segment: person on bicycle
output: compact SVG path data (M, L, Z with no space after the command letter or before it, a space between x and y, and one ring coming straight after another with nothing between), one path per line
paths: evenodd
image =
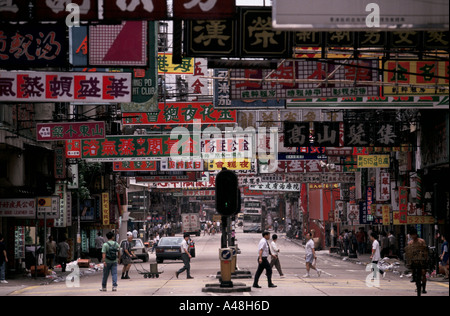
M425 240L418 238L418 234L416 229L411 227L410 234L411 239L408 245L422 246L427 247ZM424 294L428 293L426 291L426 269L421 269L422 283L422 293ZM413 278L412 282L414 282L417 280L414 278L420 277L420 273L416 273L418 274L416 275L413 274Z

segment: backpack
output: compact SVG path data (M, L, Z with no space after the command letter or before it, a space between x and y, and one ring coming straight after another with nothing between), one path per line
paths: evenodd
M117 260L117 256L118 248L115 242L112 246L109 242L107 242L108 246L109 246L106 252L106 257L107 259L112 261Z

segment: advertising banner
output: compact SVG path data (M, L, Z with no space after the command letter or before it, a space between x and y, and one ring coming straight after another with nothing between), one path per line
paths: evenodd
M69 122L47 123L36 123L36 131L37 141L52 141L65 140L88 139L95 139L100 138L100 139L105 137L105 122L91 122Z
M142 113L122 113L123 118L121 122L125 125L171 125L194 124L196 119L202 124L220 124L237 123L237 111L229 109L218 109L214 108L213 104L206 102L169 102L167 103L158 103L158 111Z
M0 71L0 102L6 101L19 102L91 102L89 103L102 102L112 103L121 102L131 102L131 74L124 73L62 72L30 72L26 71L10 72Z

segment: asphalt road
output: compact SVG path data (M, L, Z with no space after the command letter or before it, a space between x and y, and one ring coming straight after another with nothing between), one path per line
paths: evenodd
M17 296L130 296L175 296L199 299L209 297L226 297L255 298L303 296L416 296L414 284L410 283L410 279L390 272L383 278L372 280L372 274L370 270L366 271L365 263L357 264L345 261L338 257L331 257L326 250L318 252L317 266L323 271L319 278L313 270L310 278L304 277L306 271L305 267L304 248L298 243L287 239L283 234L279 234L280 260L285 277L281 279L274 267L273 274L273 281L278 288L268 288L266 276L262 275L259 283L262 288L239 293L212 293L202 291L207 284L220 283L216 277L220 267L218 256L220 244L220 235L193 237L196 244L196 257L191 260L191 273L194 279L186 280L186 273L181 274L177 280L175 273L182 265L182 261L167 261L157 266L161 272L159 278L144 278L137 270L149 269L149 263L135 262L130 274L131 280L120 280L122 265L119 269L118 292L111 292L111 278L108 279L108 292L100 292L102 272L84 273L78 282L52 282L47 285L24 285L16 287L12 284L4 285L0 288L0 295ZM257 265L257 247L261 234L244 234L237 230L238 245L242 253L238 255L238 269L250 271L253 278ZM449 296L449 282L428 282L426 296ZM251 286L254 279L242 279L233 281ZM155 254L150 254L150 261L155 263Z

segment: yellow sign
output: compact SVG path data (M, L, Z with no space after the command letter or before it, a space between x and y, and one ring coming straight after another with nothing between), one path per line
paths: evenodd
M194 74L194 58L187 57L183 58L181 64L173 64L172 59L172 54L164 53L158 53L158 74Z
M102 192L102 224L105 226L110 224L110 211L109 194L108 192L104 192L103 194Z
M390 205L385 204L383 205L382 206L382 215L383 225L390 225Z
M208 163L208 169L211 170L222 170L222 168L226 168L229 170L250 170L251 168L251 161L250 159L246 159L242 158L244 159L223 159L209 160Z
M427 95L448 95L449 91L448 88L449 84L448 75L449 77L449 61L430 61L426 60L420 61L392 61L386 61L384 67L385 71L383 77L384 83L392 83L405 84L408 86L383 86L383 95L400 95L404 96ZM446 86L447 89L440 89Z
M389 168L390 166L390 156L388 155L359 155L357 161L357 168Z

